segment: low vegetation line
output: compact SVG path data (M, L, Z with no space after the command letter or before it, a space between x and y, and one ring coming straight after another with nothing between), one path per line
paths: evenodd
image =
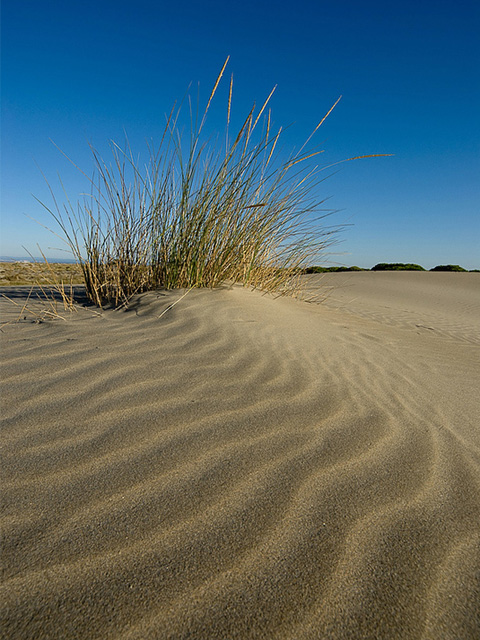
M334 267L314 266L305 268L303 272L307 274L334 272L371 271L425 271L427 270L418 264L410 263L379 263L370 269L362 268L356 266L338 266ZM434 272L442 271L447 272L467 272L467 270L458 265L447 264L449 265L439 265L429 270L429 271ZM480 270L476 269L469 272L477 272Z

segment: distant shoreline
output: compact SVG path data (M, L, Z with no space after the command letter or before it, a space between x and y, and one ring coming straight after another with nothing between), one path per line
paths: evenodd
M355 265L345 266L347 265L332 265L328 266L320 265L314 265L307 267L307 270L318 270L315 272L328 272L361 271L392 270L418 270L431 271L438 268L440 265L428 269L418 264L406 263L378 263L371 267L359 267ZM21 257L15 256L4 256L0 255L0 263L14 263L16 262L37 264L35 263L45 264L45 259L40 256L25 256ZM46 258L49 264L75 264L78 262L73 258ZM397 269L390 268L384 269L376 268L383 264L388 265L404 265L404 267ZM446 264L442 266L460 266L460 270L471 271L475 272L480 271L480 267L476 267L472 269L467 269L460 265Z
M0 256L0 263L10 263L14 262L29 263L40 263L44 264L45 260L41 257L22 257ZM47 258L49 264L76 264L76 260L72 258Z
M67 285L80 285L84 284L83 274L80 266L74 260L54 261L46 263L42 260L36 261L24 259L12 259L8 260L0 260L0 287L7 287L27 285L33 286L38 285L46 286L52 285L56 282L62 282ZM407 269L403 268L397 269L361 269L357 267L350 268L322 267L313 267L305 270L305 276L313 275L322 276L336 273L345 275L355 273L396 273L401 271L411 273L473 273L462 269L440 269L427 271L422 268L418 269Z

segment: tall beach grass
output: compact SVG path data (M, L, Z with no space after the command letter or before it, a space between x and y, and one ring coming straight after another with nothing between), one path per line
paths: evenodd
M52 189L53 207L46 207L60 227L60 234L81 267L88 299L100 306L109 303L118 306L126 303L135 293L160 287L173 288L214 287L227 281L281 293L293 293L298 289L302 268L318 261L321 253L336 240L339 226L326 226L325 219L329 212L321 209L322 203L316 194L325 168L315 164L320 151L309 148L310 140L334 107L325 115L302 147L286 159L279 150L282 130L273 131L269 103L273 91L258 111L253 107L235 134L230 133L233 83L231 78L226 107L225 138L211 140L205 134L206 118L227 64L228 57L212 89L202 116L196 115L189 98L171 111L157 148L149 148L149 160L141 165L128 144L111 143L112 158L107 162L91 147L95 170L93 178L88 177L91 192L75 205L68 199L60 206ZM182 109L190 111L190 130L185 136L179 123Z

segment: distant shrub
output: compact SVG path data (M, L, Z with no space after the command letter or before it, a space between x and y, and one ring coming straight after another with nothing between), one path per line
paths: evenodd
M466 272L467 270L462 267L458 265L454 265L451 264L447 265L439 265L429 270L432 271L440 271L459 272Z
M372 267L372 271L379 271L394 270L396 271L401 270L405 270L426 271L423 267L417 264L407 263L379 263Z
M329 267L313 266L305 269L303 273L310 274L318 273L335 272L339 272L362 271L367 271L367 269L364 269L357 266L345 267L346 266L333 267Z
M341 272L360 271L366 271L366 269L361 268L357 266L345 267L342 266L334 268L336 272Z
M304 275L305 274L310 274L323 273L327 272L327 268L318 266L311 266L313 267L308 267L303 270Z

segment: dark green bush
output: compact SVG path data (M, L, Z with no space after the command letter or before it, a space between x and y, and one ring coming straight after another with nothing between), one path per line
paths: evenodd
M417 264L407 263L379 263L373 267L372 266L372 271L384 271L389 270L387 271L394 270L396 271L401 270L405 270L426 271L423 267Z
M318 273L335 272L340 272L363 271L367 271L367 269L364 269L357 266L345 267L346 266L333 267L329 267L313 266L305 269L303 273L310 274Z
M462 267L458 265L454 265L451 264L447 265L439 265L429 270L432 271L439 271L458 272L464 272L467 270Z

